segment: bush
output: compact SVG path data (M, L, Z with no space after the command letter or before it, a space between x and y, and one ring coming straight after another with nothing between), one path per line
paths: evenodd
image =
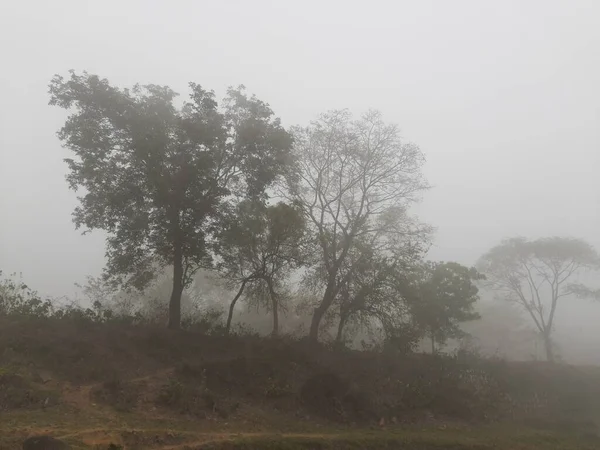
M36 291L31 289L21 280L15 280L16 274L12 274L10 278L3 278L0 282L0 315L22 315L38 317L48 317L52 315L53 309L52 303L48 299L43 300ZM2 277L2 271L0 271L0 277Z
M57 394L51 391L36 388L25 378L9 369L4 368L0 368L0 411L9 411L17 409L37 409L52 406L57 403Z
M99 387L94 389L91 394L93 399L97 401L111 406L119 411L127 412L130 411L136 407L140 396L140 386L133 383L123 382L116 378L105 382Z
M204 388L194 387L172 378L168 383L161 388L157 399L157 405L166 407L179 413L200 417L205 417L216 409L216 403L212 395Z
M356 389L351 389L348 383L334 373L330 372L324 372L309 378L302 386L300 392L301 399L306 408L313 413L332 420L368 419L375 417L371 408L365 396Z

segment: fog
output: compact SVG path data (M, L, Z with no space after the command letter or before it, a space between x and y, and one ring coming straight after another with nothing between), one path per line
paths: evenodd
M504 237L518 235L533 238L556 235L583 238L600 249L600 105L600 27L600 4L596 1L377 1L222 1L103 1L18 2L7 0L0 5L0 34L2 66L0 73L0 208L0 269L6 272L22 272L27 282L46 295L73 295L74 283L101 272L104 262L104 237L99 231L82 237L70 220L76 199L65 183L64 151L55 135L65 119L63 112L48 106L47 84L53 75L72 69L96 73L121 86L143 83L165 84L186 95L189 80L221 93L230 85L242 84L271 105L286 125L305 124L328 108L348 108L357 114L371 107L382 111L386 120L400 125L404 137L418 144L428 157L425 172L432 187L418 207L419 217L437 228L429 258L470 264ZM563 302L557 315L556 338L573 361L600 362L594 351L600 344L600 305L584 301Z

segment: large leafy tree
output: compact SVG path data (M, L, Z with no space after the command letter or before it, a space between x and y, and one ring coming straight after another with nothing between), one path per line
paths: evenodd
M292 140L268 105L256 98L247 96L242 88L230 89L220 108L213 93L194 83L190 83L191 95L180 108L176 102L177 93L165 86L150 85L121 89L95 75L70 73L70 77L55 76L49 85L50 103L68 110L69 115L58 136L74 156L66 160L69 168L67 179L71 188L82 192L74 216L75 226L105 230L108 234L106 276L119 283L144 288L163 266L172 266L173 284L169 307L169 327L180 327L182 293L198 269L209 262L211 226L224 203L243 196L258 198L265 197L265 191L287 164Z
M244 201L239 204L224 221L224 225L218 235L218 253L220 260L217 266L231 286L237 286L237 292L230 304L226 326L226 332L230 330L235 305L248 287L259 301L265 297L269 298L267 305L273 315L273 335L278 334L279 324L278 317L281 295L279 291L292 270L303 264L304 217L298 208L281 202L270 206L254 201Z
M420 172L425 159L417 146L403 141L396 126L385 123L378 112L370 112L355 121L347 111L335 111L323 115L308 127L294 129L295 145L294 152L298 162L298 171L288 179L292 199L301 206L310 226L319 254L318 264L323 281L321 299L314 309L309 336L313 341L318 339L319 325L354 272L354 268L361 262L361 258L352 259L351 255L359 241L369 241L383 232L395 235L397 239L418 239L426 232L425 227L419 226L406 212L408 207L427 186ZM381 220L393 214L397 220Z
M479 290L475 283L485 278L474 269L462 265L455 262L427 262L413 272L414 291L411 301L412 314L418 326L430 340L433 353L450 338L457 338L462 336L463 332L460 326L462 322L474 320L480 317L474 308L475 304L479 299Z
M551 237L531 241L523 238L506 239L481 257L478 267L487 277L487 286L495 291L505 300L516 303L528 314L543 339L547 360L552 362L555 358L552 341L552 333L556 311L560 299L569 296L576 297L597 296L597 292L578 282L576 277L584 271L600 269L600 257L594 248L588 243L579 239Z

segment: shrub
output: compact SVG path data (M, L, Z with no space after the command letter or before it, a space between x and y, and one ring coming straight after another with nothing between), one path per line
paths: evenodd
M9 369L4 368L0 368L0 411L8 411L18 409L34 409L52 406L57 403L57 394L51 391L39 389L35 387L25 378Z
M140 396L140 386L133 383L123 382L115 378L105 382L99 387L94 389L91 394L93 398L97 401L111 406L117 410L125 412L130 411L136 407Z

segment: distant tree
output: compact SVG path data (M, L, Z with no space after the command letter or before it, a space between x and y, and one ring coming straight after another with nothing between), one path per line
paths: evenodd
M417 240L428 232L427 228L419 225L405 213L408 207L427 186L420 171L425 159L417 146L402 141L397 126L384 123L379 113L371 111L355 122L347 111L335 111L323 115L307 128L294 129L295 146L294 151L298 164L298 171L288 177L290 197L301 206L309 224L320 256L317 262L323 279L323 289L320 300L313 313L309 336L311 340L317 341L320 323L354 272L354 266L360 263L360 258L352 261L349 257L358 239L371 240L373 236L385 231L389 234L395 233L398 239ZM402 212L396 216L399 221L379 220L392 212Z
M462 337L464 333L459 325L464 322L481 318L474 308L475 303L479 300L478 289L474 283L485 278L473 268L469 268L454 262L427 262L414 272L414 294L412 298L412 312L415 321L431 342L432 353L435 353L437 348L445 343L448 339Z
M144 288L165 265L173 269L172 291L169 306L169 328L179 328L181 319L181 295L198 269L210 263L208 240L213 223L224 203L240 197L264 198L266 189L287 166L292 140L268 105L254 97L247 97L242 87L230 90L220 109L213 93L192 82L190 99L179 108L175 102L177 94L168 87L155 85L137 86L132 89L120 89L95 75L71 73L69 78L55 76L49 86L50 104L66 109L70 114L58 135L64 146L73 152L76 157L66 160L69 167L68 182L73 190L84 189L74 216L75 226L105 230L108 234L106 276L121 284Z
M230 304L226 327L226 332L230 330L235 305L249 285L252 285L253 298L261 299L267 297L271 300L267 305L273 315L273 335L278 335L279 323L278 313L282 296L280 289L291 270L302 264L302 242L304 234L304 218L298 208L284 203L268 206L256 201L246 201L240 203L225 220L224 226L218 234L218 253L220 260L217 267L231 285L237 285L238 289Z
M547 360L553 362L555 358L552 341L552 332L555 315L559 299L569 296L590 297L594 296L595 292L581 283L574 283L576 276L585 270L598 270L600 266L600 257L592 246L583 240L557 237L551 237L531 241L521 238L506 239L481 257L478 267L487 277L487 286L497 292L503 299L516 303L527 312L543 339Z

